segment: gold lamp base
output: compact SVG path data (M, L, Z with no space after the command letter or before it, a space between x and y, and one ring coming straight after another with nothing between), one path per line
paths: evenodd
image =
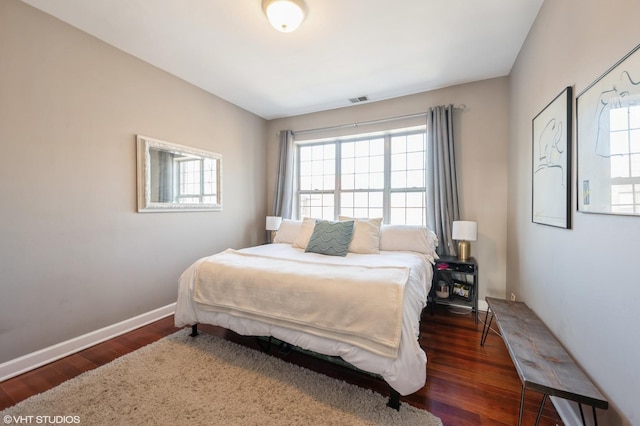
M464 241L459 241L458 246L458 259L463 260L467 260L470 256L470 245L469 241L466 241L462 240Z

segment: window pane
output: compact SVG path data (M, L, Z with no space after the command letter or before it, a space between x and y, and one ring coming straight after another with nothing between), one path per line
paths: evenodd
M311 178L311 188L308 189L315 190L322 190L323 188L324 181L323 176L319 175L321 176L316 175Z
M355 172L355 160L352 158L343 158L341 166L342 168L342 174L353 173Z
M323 178L323 184L322 189L325 190L333 190L335 186L335 176L333 175L325 175Z
M324 158L324 146L322 145L316 145L312 147L311 146L312 154L311 153L312 157L314 160L320 160Z
M399 153L403 153L407 151L406 142L406 136L394 136L391 140L391 152L392 154Z
M412 209L407 209L406 216L405 224L410 225L422 225L425 223L424 218L424 214L425 210L421 209L411 208Z
M312 175L317 176L319 176L323 174L324 170L324 165L323 161L312 161L311 164Z
M305 176L301 176L300 179L300 189L303 190L311 190L312 188L311 181L311 177Z
M370 192L369 199L369 206L372 208L378 208L375 210L380 210L381 213L382 212L383 204L383 193L381 192ZM381 215L377 216L370 216L373 217L382 217L382 213L379 214Z
M424 160L425 160L423 152L415 152L407 154L407 170L424 170Z
M391 187L394 188L406 188L407 186L406 172L402 171L403 172L392 172L391 175Z
M640 154L634 154L630 156L631 160L631 177L640 177ZM637 201L640 202L640 199Z
M612 108L610 111L610 131L614 131L623 129L627 129L628 123L628 108Z
M356 192L358 193L354 193L354 206L357 207L363 207L368 206L368 193L364 192Z
M323 173L327 175L334 175L335 171L335 161L332 159L325 159L323 163Z
M634 130L630 131L630 152L633 153L640 153L640 130Z
M325 144L324 147L324 159L335 159L335 144L331 143L333 144Z
M626 154L629 152L628 131L620 131L616 132L610 132L610 155L622 154Z
M384 172L384 156L375 156L370 158L370 166L369 170L372 172Z
M372 218L383 218L383 209L381 208L370 208L369 211L369 213L367 217Z
M407 172L407 177L406 188L420 188L425 186L424 181L424 170L413 170Z
M636 106L629 107L629 116L630 128L640 128L640 105Z
M356 157L355 162L355 167L357 172L360 173L365 173L369 171L369 161L368 157Z
M340 197L341 203L341 209L347 208L351 208L354 206L353 193L349 192L342 192Z
M406 200L405 193L392 193L390 197L390 202L391 208L404 208L406 205Z
M411 192L406 194L406 203L407 207L423 208L424 204L424 193L420 192Z
M356 174L355 177L355 189L369 189L369 175L365 174Z
M633 185L611 185L611 203L614 205L629 204L633 204Z
M381 139L376 139L371 141L370 146L370 155L375 156L383 156L384 154L384 138L379 138Z
M629 156L625 155L615 156L610 157L611 171L611 178L622 178L629 177Z
M390 215L391 213L390 222L392 224L406 224L405 221L405 209L391 208Z
M393 154L391 157L391 170L394 171L402 170L406 170L407 161L406 160L406 156L405 152L400 154Z
M355 188L355 175L353 174L348 174L346 175L342 175L341 180L341 186L343 190L351 190Z
M300 176L311 176L312 172L311 167L311 162L307 161L300 163L300 170L299 172Z
M355 145L352 141L351 143L343 143L341 144L341 148L342 158L353 158L355 154Z
M384 173L372 173L370 176L370 189L380 189L384 188Z
M361 157L368 156L369 154L369 141L360 141L355 143L355 157Z
M421 134L408 135L407 140L407 152L424 151L425 149L425 137L423 133Z
M311 159L311 151L310 147L299 147L299 157L301 162L310 161Z

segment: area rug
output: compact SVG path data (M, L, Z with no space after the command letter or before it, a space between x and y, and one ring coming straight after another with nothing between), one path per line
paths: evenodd
M185 329L96 369L87 372L48 391L30 398L0 413L5 424L19 423L30 416L30 423L49 424L112 425L327 425L409 425L432 426L442 425L440 419L425 410L421 410L404 403L398 412L386 406L387 398L376 392L346 383L216 337L204 333L193 339Z

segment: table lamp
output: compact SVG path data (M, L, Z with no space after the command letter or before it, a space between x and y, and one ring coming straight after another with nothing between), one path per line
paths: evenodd
M267 216L266 219L266 230L271 232L269 233L270 237L269 242L272 243L275 237L275 234L279 227L282 221L282 217L274 216Z
M475 241L477 238L477 223L472 221L454 221L452 229L452 240L458 240L458 259L463 260L467 260L470 256L470 245L469 241Z

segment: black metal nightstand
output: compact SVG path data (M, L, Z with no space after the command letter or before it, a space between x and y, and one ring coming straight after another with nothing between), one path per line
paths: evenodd
M434 313L436 304L452 306L467 307L471 309L475 316L475 323L478 324L478 264L475 258L471 257L465 260L461 260L454 256L440 256L433 268L433 277L431 290L429 294L429 301L431 304L431 312Z

